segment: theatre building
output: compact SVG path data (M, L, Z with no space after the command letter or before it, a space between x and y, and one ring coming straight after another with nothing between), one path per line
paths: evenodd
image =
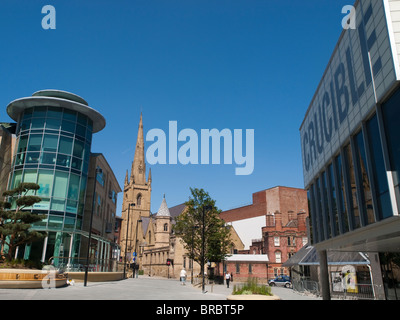
M400 195L400 68L399 60L400 48L400 0L361 0L355 2L356 16L356 28L343 30L314 96L310 104L300 128L305 188L308 192L312 244L319 253L321 268L321 279L323 298L329 299L330 276L327 271L326 250L364 252L370 258L373 271L374 289L387 299L400 299L399 278L399 266L395 263L400 251L400 219L399 215Z

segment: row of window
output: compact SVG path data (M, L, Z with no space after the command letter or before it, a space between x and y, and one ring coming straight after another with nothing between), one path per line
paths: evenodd
M43 220L41 222L35 223L34 228L35 226L35 230L71 230L80 230L82 225L82 217L74 217L54 215L50 214Z
M37 107L33 108L25 109L23 117L20 123L19 131L17 132L23 133L28 130L35 131L44 129L49 132L58 131L62 131L67 133L74 134L85 139L90 143L92 136L93 123L89 118L77 112L66 109L54 107Z
M286 241L286 245L289 246L296 246L296 236L286 236L288 237L284 237ZM281 246L281 237L277 236L275 236L274 239L274 246L277 247ZM302 244L303 246L307 244L308 240L308 238L306 237L302 237Z
M11 188L14 188L19 185L22 181L36 183L40 186L40 189L36 191L30 191L30 195L36 195L42 198L41 202L34 205L33 209L40 210L47 210L65 212L81 215L83 214L83 207L87 180L86 176L82 176L72 173L54 170L42 170L27 169L23 170L16 170L11 181Z
M392 171L395 190L399 201L400 144L397 139L400 135L400 111L398 107L400 103L400 91L397 91L388 102L377 108L377 112L368 120L362 123L361 130L351 137L349 141L332 160L325 169L314 181L308 189L308 195L310 207L313 243L317 243L382 220L394 215L390 193L387 171Z

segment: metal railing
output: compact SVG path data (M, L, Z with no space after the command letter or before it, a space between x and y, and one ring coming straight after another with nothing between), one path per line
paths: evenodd
M315 295L315 296L319 297L320 295L320 289L319 284L317 281L307 280L293 280L292 282L293 290L297 291L302 293Z
M339 299L356 300L375 300L376 298L376 294L375 294L377 287L376 285L368 284L352 284L352 286L350 287L344 287L339 291L333 291L332 289L332 296Z
M343 286L342 284L334 283L331 287L331 297L333 298L347 300L375 300L377 296L377 291L378 287L376 285L368 284L352 284L352 286ZM314 295L318 297L321 295L319 283L317 281L303 279L303 280L292 280L293 290L301 293Z

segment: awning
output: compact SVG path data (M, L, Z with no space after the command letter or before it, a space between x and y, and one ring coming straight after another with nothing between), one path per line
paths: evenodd
M328 265L369 265L370 261L366 257L365 255L359 252L347 252L331 251L327 250ZM302 248L293 256L282 265L284 267L291 267L297 265L319 265L319 260L318 256L317 251L313 246L307 246L307 245Z

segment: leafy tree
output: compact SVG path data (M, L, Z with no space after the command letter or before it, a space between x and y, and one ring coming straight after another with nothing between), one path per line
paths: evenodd
M220 263L227 255L232 244L230 237L230 226L226 226L224 221L219 216L221 211L215 205L215 200L212 199L207 192L202 189L191 189L191 196L185 204L187 208L183 213L176 218L176 223L174 227L174 232L183 239L184 246L188 253L188 256L202 266L208 261ZM205 242L204 258L202 255L202 244L203 226L204 228L204 244ZM204 225L203 222L203 211L204 213Z
M15 249L19 246L42 239L46 233L31 230L31 224L38 222L45 218L45 216L36 214L23 209L25 209L41 201L41 198L37 196L27 195L31 191L37 190L41 187L34 183L22 183L14 189L6 191L2 194L7 200L6 202L0 201L0 243L2 243L2 251L5 243L8 247L7 259L11 261L15 253ZM10 209L14 200L16 204L15 210Z

